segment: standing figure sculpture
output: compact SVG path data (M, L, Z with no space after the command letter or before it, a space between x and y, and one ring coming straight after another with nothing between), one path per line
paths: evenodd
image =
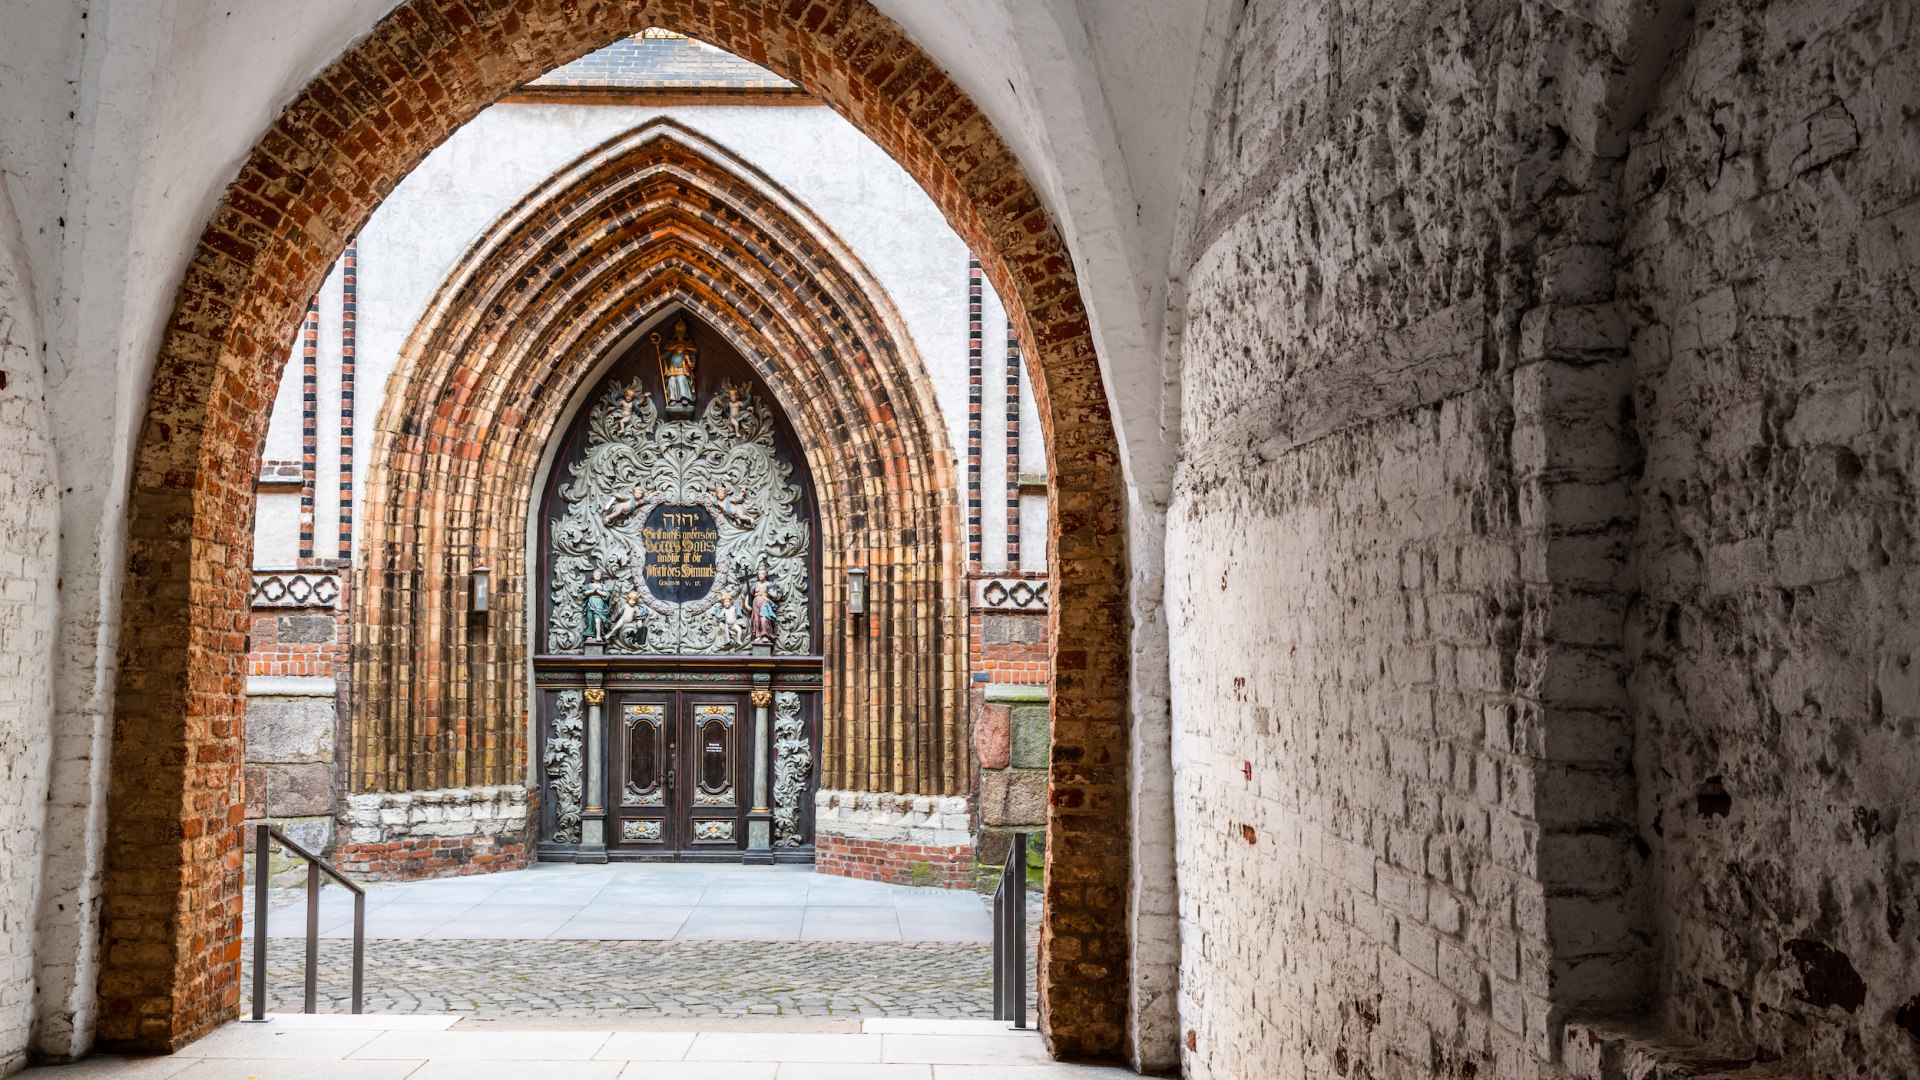
M583 641L590 643L604 642L612 614L612 603L603 572L596 567L592 572L590 581L584 586Z
M776 603L785 596L783 590L769 579L767 567L762 563L748 593L751 616L752 644L757 645L770 645L775 641L776 625Z
M695 406L695 383L698 361L698 350L687 334L687 325L684 319L676 320L672 339L662 345L659 333L650 334L649 339L655 347L660 366L668 411L690 413Z

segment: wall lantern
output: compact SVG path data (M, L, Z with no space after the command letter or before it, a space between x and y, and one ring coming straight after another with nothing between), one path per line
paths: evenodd
M483 566L476 566L472 568L470 576L471 612L477 615L486 615L490 609L490 568Z
M866 614L868 573L864 568L850 568L846 570L847 582L847 613L854 615Z

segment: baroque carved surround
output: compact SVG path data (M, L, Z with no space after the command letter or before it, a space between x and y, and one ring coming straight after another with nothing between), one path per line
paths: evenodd
M593 384L555 445L536 516L532 590L536 728L542 797L536 839L541 859L599 862L605 859L809 861L813 852L813 816L823 665L816 646L826 619L816 602L818 511L815 484L784 409L739 350L694 315L678 307L668 311Z

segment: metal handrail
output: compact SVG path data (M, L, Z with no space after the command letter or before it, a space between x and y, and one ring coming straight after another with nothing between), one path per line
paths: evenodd
M1014 1029L1026 1028L1026 910L1027 832L1015 832L993 899L993 980L994 1020L1011 1020Z
M253 988L252 1021L265 1020L268 905L269 901L269 844L273 839L308 864L304 1004L303 1012L310 1014L316 1011L319 922L320 875L327 875L354 893L354 925L352 971L352 1014L362 1013L365 924L365 891L336 869L288 838L271 824L257 824L255 851L255 925L253 951Z

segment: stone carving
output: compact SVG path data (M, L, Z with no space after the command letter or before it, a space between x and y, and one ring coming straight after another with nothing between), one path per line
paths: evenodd
M773 792L775 806L773 814L774 845L784 847L800 846L799 814L804 801L812 764L811 750L801 714L800 695L791 691L780 691L775 694L775 723L774 727L776 762Z
M631 842L659 842L662 836L662 822L658 820L627 820L622 822L622 839Z
M695 405L698 358L698 349L688 337L686 321L678 318L675 323L672 339L663 347L659 333L650 334L649 339L656 349L669 414L681 412L691 413Z
M784 593L775 582L770 580L767 566L763 563L757 570L755 579L748 592L751 609L752 644L772 646L775 639L778 613L778 601L784 598Z
M743 386L727 383L696 417L663 416L640 378L611 387L588 414L585 450L559 491L565 509L551 524L553 566L547 652L578 655L590 643L610 654L746 654L765 647L778 656L811 653L808 559L810 535L801 488L791 482L793 467L777 458L772 407Z
M710 842L733 841L735 821L729 819L724 820L701 820L693 822L693 833L695 841Z
M549 791L554 803L554 841L562 843L578 843L581 837L582 775L582 739L583 727L581 691L561 691L557 697L555 716L546 744L543 761Z

